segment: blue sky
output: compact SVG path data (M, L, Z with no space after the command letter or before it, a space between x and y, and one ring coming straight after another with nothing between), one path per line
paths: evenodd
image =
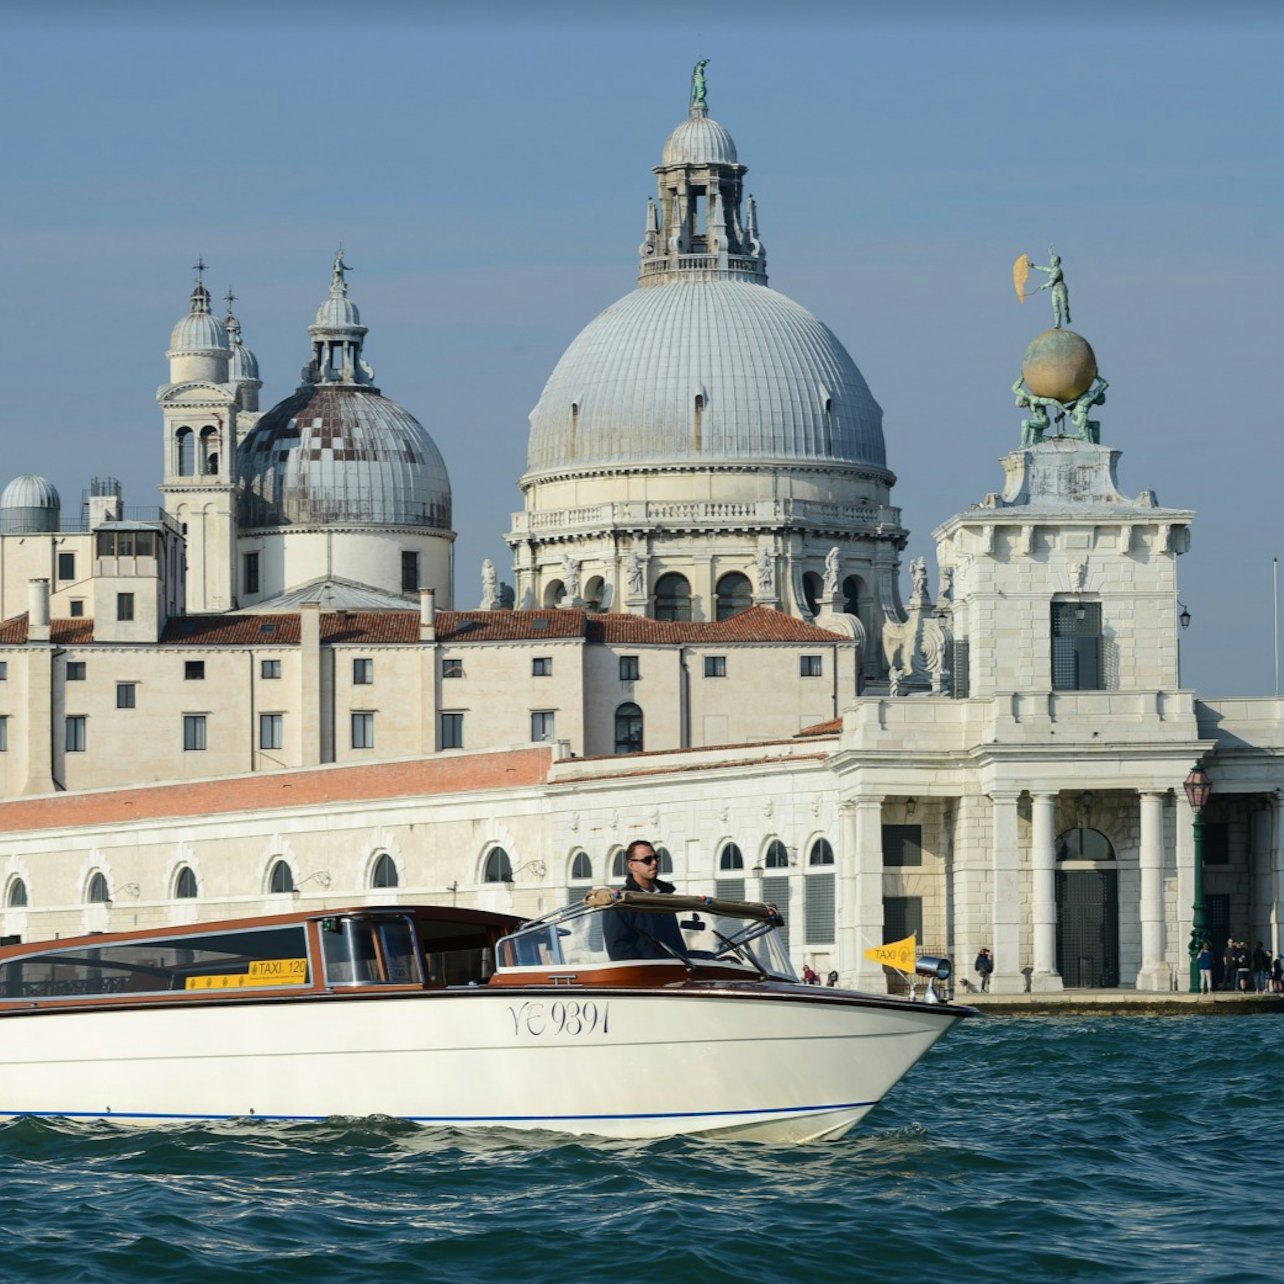
M263 367L265 407L291 393L308 353L307 323L327 289L332 252L342 240L381 388L422 420L446 456L454 488L460 606L479 597L481 558L511 565L500 535L519 506L528 414L560 353L594 314L633 287L644 207L665 136L685 115L690 65L707 56L711 113L733 133L758 206L772 284L814 311L847 345L884 408L888 456L914 555L933 556L932 528L1001 485L999 459L1020 437L1009 390L1027 340L1051 321L1045 295L1021 308L1010 287L1013 258L1055 245L1065 258L1075 327L1091 341L1111 387L1102 440L1122 449L1121 489L1199 511L1179 581L1194 622L1183 638L1183 678L1205 695L1273 692L1272 557L1280 552L1281 416L1270 390L1284 286L1280 148L1284 5L1064 5L1065 21L1014 4L526 4L208 5L209 18L179 20L170 6L57 4L0 15L7 174L0 190L2 481L27 470L50 476L72 510L91 476L121 477L129 504L158 504L161 428L153 393L167 375L163 353L202 254L216 295L234 287L245 336Z

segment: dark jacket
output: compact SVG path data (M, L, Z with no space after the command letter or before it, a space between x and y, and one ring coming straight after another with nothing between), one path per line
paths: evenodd
M685 957L685 948L676 918L673 914L635 911L616 907L605 911L603 922L604 938L609 959L617 960L671 958L675 954L680 958ZM655 879L654 891L671 895L675 890L674 885ZM629 874L622 890L637 892L643 891Z

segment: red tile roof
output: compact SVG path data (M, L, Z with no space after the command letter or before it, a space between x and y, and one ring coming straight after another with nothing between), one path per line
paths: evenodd
M806 642L829 644L849 640L842 636L767 607L756 606L731 618L714 622L667 622L625 614L594 615L589 624L589 640L627 644ZM595 637L594 630L600 630L600 635Z
M64 646L89 643L93 641L93 620L86 618L51 619L51 642ZM28 639L28 615L24 614L0 623L0 645L24 645Z
M809 726L796 732L797 738L810 737L832 736L841 733L843 722L842 716L830 720Z

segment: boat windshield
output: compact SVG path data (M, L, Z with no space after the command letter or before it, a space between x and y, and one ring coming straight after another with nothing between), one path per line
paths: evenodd
M498 962L502 968L529 967L541 969L611 963L605 944L604 915L622 911L676 915L681 936L683 952L674 959L697 968L704 964L744 968L747 974L793 981L798 980L778 930L784 922L773 907L754 903L719 900L707 897L614 892L598 888L584 899L526 925L497 943Z
M320 923L327 985L422 985L422 973L413 926L408 918L400 916L343 915L323 918Z

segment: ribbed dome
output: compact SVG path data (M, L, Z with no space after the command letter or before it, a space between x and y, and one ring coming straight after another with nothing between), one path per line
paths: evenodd
M444 460L424 428L406 410L373 390L349 385L306 386L266 413L237 449L239 521L242 529L276 526L335 524L425 527L448 530L451 525L451 491Z
M737 164L737 154L734 142L725 127L697 110L672 131L665 144L662 157L662 165L687 164Z
M182 318L173 329L169 346L171 353L217 350L227 351L229 345L225 328L219 320L208 312L193 312Z
M630 463L774 460L827 461L886 467L881 412L857 366L831 331L800 305L764 285L737 279L690 279L643 287L624 297L593 320L571 344L550 377L531 418L528 466L531 473ZM701 398L697 441L697 397Z
M0 531L7 533L32 533L56 531L59 527L60 509L60 497L52 483L44 477L33 474L25 474L13 479L0 494Z
M319 307L316 314L315 325L328 328L342 328L360 325L360 317L356 305L344 295L332 293Z
M253 352L237 340L231 343L231 358L229 362L228 382L251 381L260 379L257 359Z
M16 477L8 484L0 495L0 508L47 508L60 509L60 497L56 489L48 479L34 474L27 474Z

